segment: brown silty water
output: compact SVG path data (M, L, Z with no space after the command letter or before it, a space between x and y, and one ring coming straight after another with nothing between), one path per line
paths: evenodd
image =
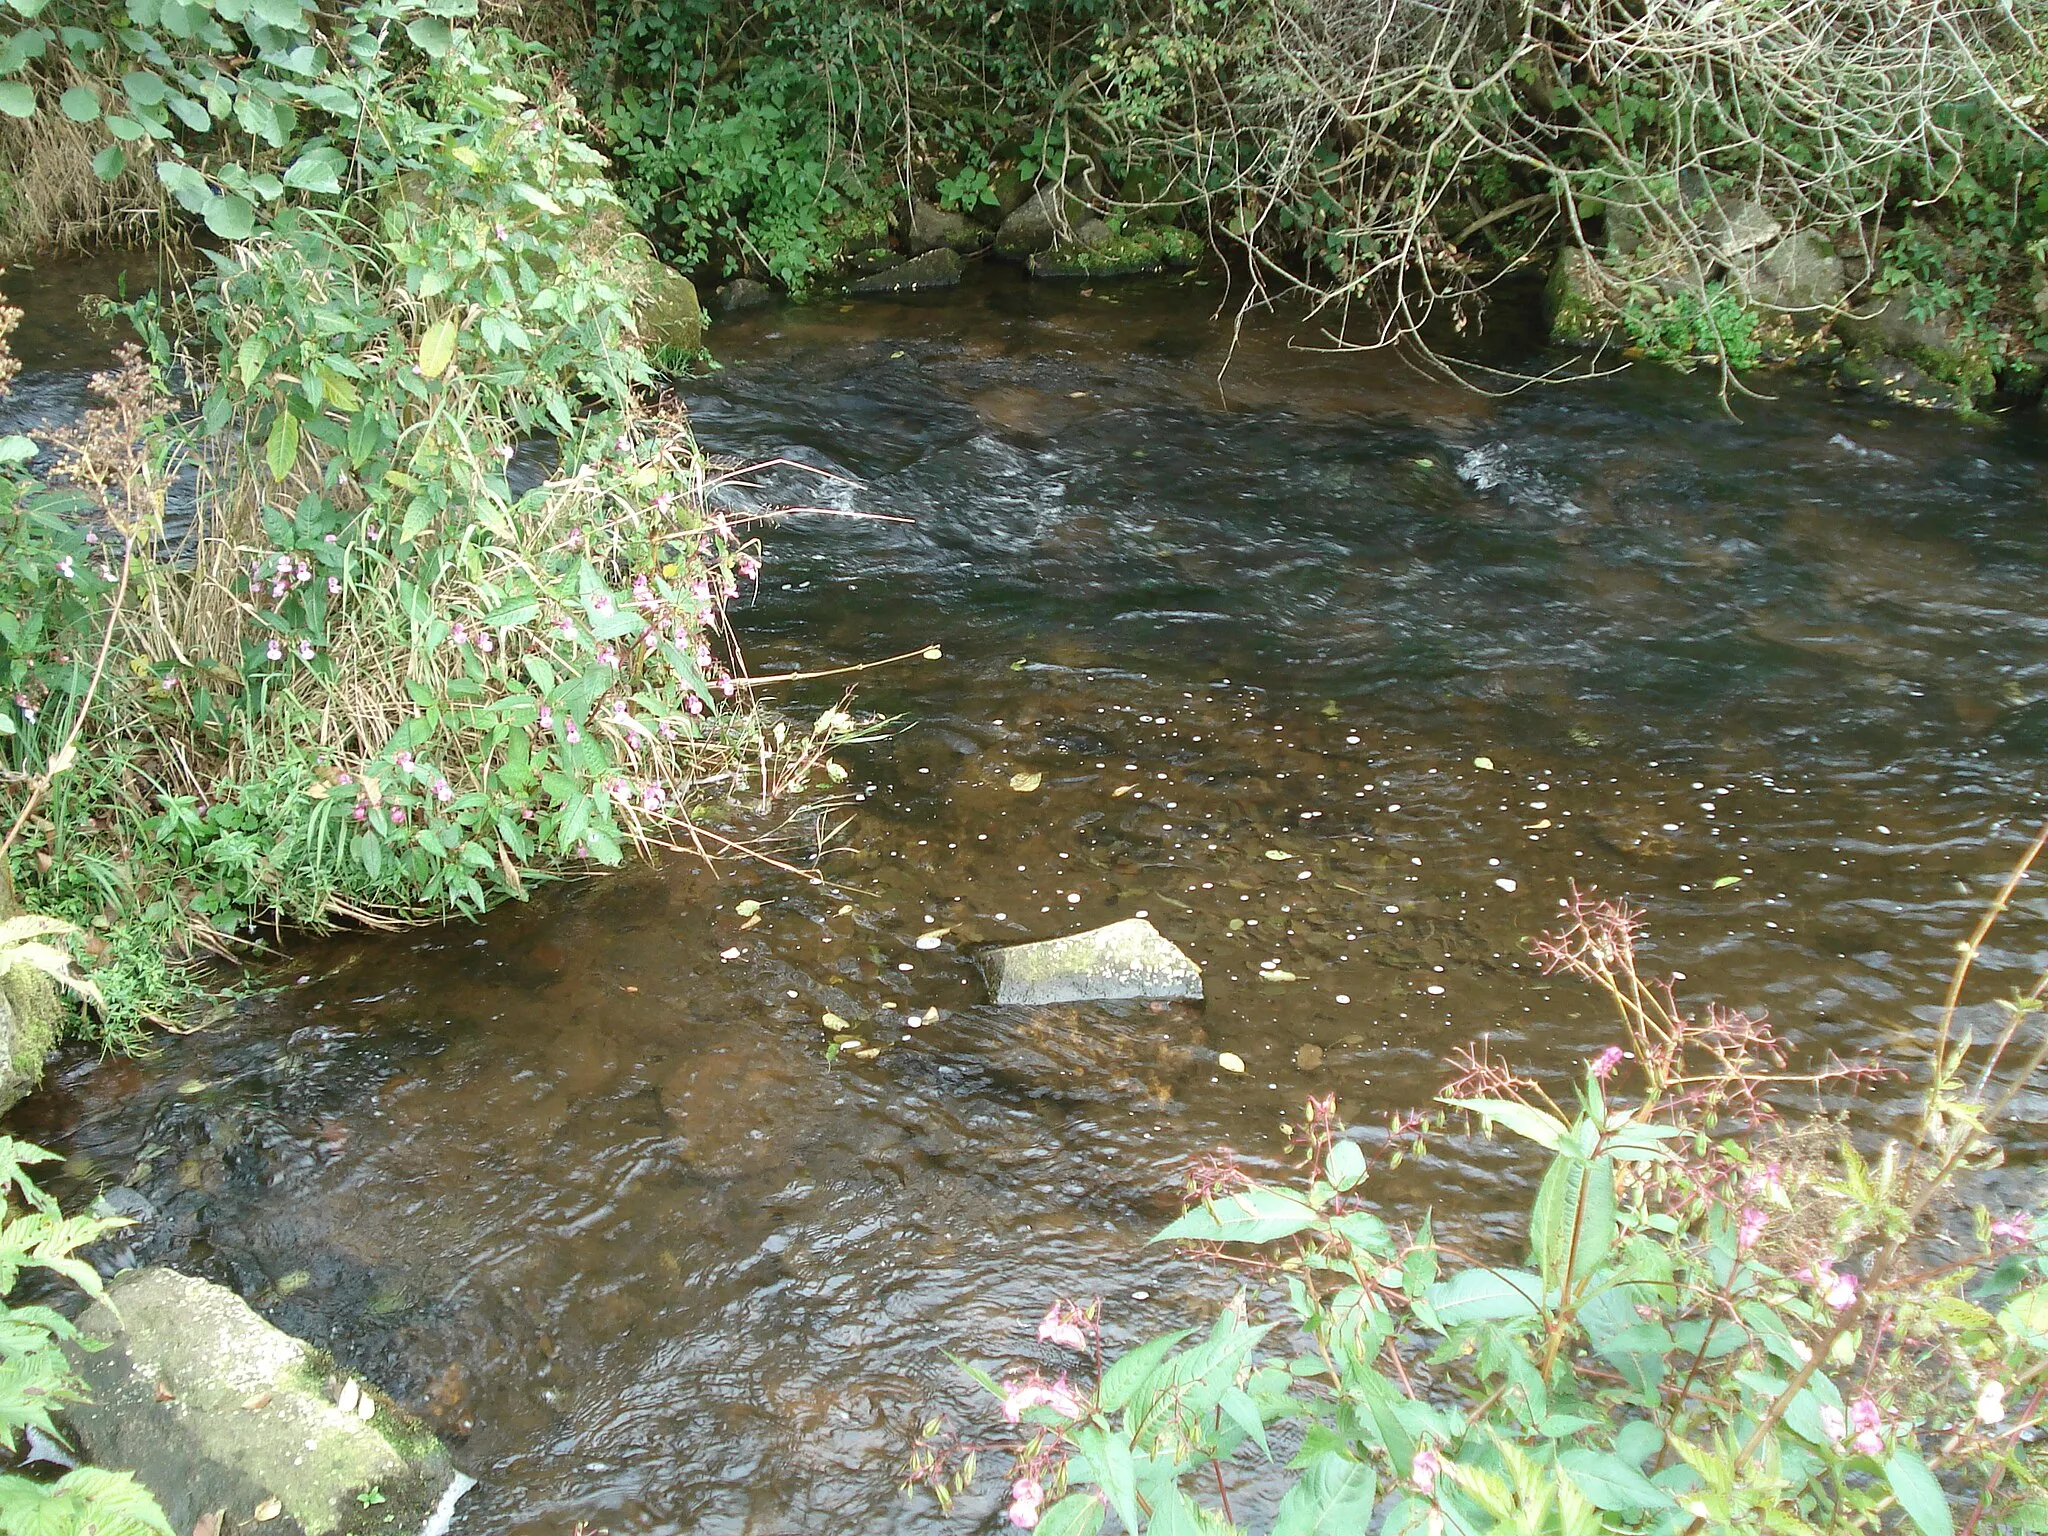
M1729 421L1709 380L1648 372L1494 400L1427 379L1388 357L1318 354L1310 326L1211 322L1220 291L1195 280L1079 290L991 277L943 299L767 311L714 333L724 370L690 386L698 433L713 452L829 469L757 476L757 497L906 519L791 516L740 628L757 674L848 664L937 644L944 656L864 675L853 706L893 725L844 753L847 826L821 887L770 870L665 864L553 890L477 925L307 945L234 1018L143 1063L72 1061L13 1124L67 1151L66 1193L125 1183L154 1207L130 1249L216 1278L435 1420L477 1477L457 1531L753 1533L994 1527L993 1474L950 1519L896 1491L910 1427L929 1408L990 1421L946 1351L1000 1367L1060 1364L1031 1328L1054 1294L1103 1295L1112 1346L1214 1307L1235 1282L1151 1247L1190 1156L1227 1142L1255 1165L1280 1166L1282 1118L1308 1093L1336 1093L1363 1137L1435 1089L1449 1049L1474 1037L1536 1070L1562 1072L1609 1041L1609 1021L1577 986L1541 976L1525 950L1575 884L1639 903L1684 992L1766 1009L1801 1054L1910 1044L1930 1018L1952 950L2040 809L2048 710L2043 434L2032 416L1965 423L1896 413L1787 377ZM1067 932L1143 912L1205 968L1206 1004L994 1008L971 961L976 945ZM1529 1165L1511 1147L1453 1140L1382 1185L1389 1216L1456 1221L1473 1241L1513 1245ZM2025 972L2044 932L2030 908L1985 957L1987 989ZM841 695L819 682L776 695L801 730ZM829 1011L878 1054L827 1056Z

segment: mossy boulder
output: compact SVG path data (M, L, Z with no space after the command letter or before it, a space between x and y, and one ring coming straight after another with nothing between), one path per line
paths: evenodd
M687 361L701 352L705 318L691 279L660 260L645 237L633 231L620 238L610 256L632 296L634 323L644 348L658 362Z
M176 1531L189 1531L211 1511L226 1511L228 1528L296 1536L365 1536L417 1532L438 1503L464 1486L433 1434L359 1383L333 1375L329 1358L260 1318L233 1291L172 1270L150 1267L119 1274L78 1323L91 1348L69 1347L70 1362L87 1385L91 1399L69 1413L85 1452L95 1464L132 1472L157 1498Z
M1046 279L1095 279L1146 274L1197 265L1204 247L1198 234L1175 226L1145 225L1116 230L1101 220L1087 220L1075 229L1073 241L1031 254L1027 264L1032 277Z
M30 965L19 964L0 974L0 1113L10 1108L38 1085L46 1057L57 1044L67 1018L67 1007L51 979ZM4 872L0 870L0 921L21 914Z
M1853 350L1875 360L1889 358L1907 361L1934 382L1949 386L1967 403L1991 395L1996 385L1996 359L1990 346L1958 312L1930 305L1910 289L1899 289L1859 305L1836 320L1836 331Z

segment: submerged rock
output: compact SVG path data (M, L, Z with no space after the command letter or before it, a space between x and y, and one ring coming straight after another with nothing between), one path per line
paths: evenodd
M848 285L850 292L858 294L888 294L919 291L954 286L960 281L962 269L959 255L949 247L932 250L893 267L858 278Z
M721 312L729 314L769 305L777 298L776 290L768 284L755 279L738 277L720 286L715 293Z
M131 1471L158 1499L175 1530L187 1531L212 1511L224 1510L237 1531L259 1520L267 1531L319 1536L362 1529L368 1523L360 1496L375 1493L374 1524L380 1530L418 1532L457 1477L443 1448L427 1429L348 1380L331 1399L326 1356L263 1320L230 1290L167 1268L125 1271L79 1321L85 1339L104 1342L105 1349L70 1348L71 1362L90 1390L91 1401L70 1410L83 1447L95 1464Z
M1194 962L1143 918L1133 918L1067 937L992 949L976 957L996 1003L1023 1005L1125 999L1201 999L1204 995L1201 974Z

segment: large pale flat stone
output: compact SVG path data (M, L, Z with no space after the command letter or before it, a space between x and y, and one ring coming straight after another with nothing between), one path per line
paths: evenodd
M1072 936L987 950L977 958L995 1001L1001 1004L1038 1004L1126 999L1202 999L1202 975L1194 962L1143 918L1132 918Z
M69 1412L92 1463L133 1472L158 1500L176 1531L189 1531L208 1511L225 1510L234 1531L262 1529L266 1536L337 1536L341 1533L418 1532L456 1476L443 1448L429 1431L381 1400L368 1422L329 1398L330 1363L322 1353L265 1321L230 1290L171 1270L152 1267L124 1272L80 1320L81 1331L107 1348L68 1351L92 1398ZM281 1508L259 1526L257 1511L275 1499Z

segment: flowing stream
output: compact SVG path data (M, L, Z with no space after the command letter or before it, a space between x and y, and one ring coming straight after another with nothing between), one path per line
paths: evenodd
M2048 731L2048 436L2039 411L1967 424L1840 397L1812 377L1774 377L1729 420L1709 379L1646 370L1492 399L1434 381L1383 355L1329 355L1306 326L1212 321L1221 290L1194 279L1079 289L991 274L951 296L765 311L717 327L721 369L687 388L700 439L720 456L804 463L755 476L762 499L811 505L768 534L768 570L737 620L756 674L849 664L937 645L944 653L860 676L853 708L893 719L889 735L845 752L848 825L823 890L770 871L672 863L554 889L474 926L306 944L235 1016L145 1062L68 1059L11 1127L68 1152L63 1193L127 1184L152 1204L133 1251L219 1279L433 1420L477 1477L457 1533L994 1530L992 1473L949 1520L895 1487L912 1425L931 1409L986 1428L993 1415L946 1357L1058 1367L1031 1329L1054 1294L1103 1295L1112 1345L1214 1307L1234 1281L1151 1248L1191 1156L1228 1142L1250 1163L1279 1167L1282 1119L1309 1093L1335 1093L1362 1136L1434 1091L1451 1048L1481 1035L1518 1064L1558 1072L1609 1043L1609 1020L1579 986L1543 977L1525 949L1575 883L1637 902L1684 993L1766 1010L1803 1055L1910 1044L1935 1013L1953 949L2040 815ZM1206 1005L994 1009L970 960L975 945L1071 931L1142 912L1205 967ZM1512 1147L1452 1141L1382 1184L1390 1217L1436 1211L1478 1243L1511 1244L1531 1167ZM102 353L72 314L91 269L31 284L14 421L63 412ZM1986 952L1986 987L2012 984L2045 945L2032 907ZM778 690L798 730L842 698L836 682ZM826 1059L825 1011L852 1021L877 1057Z

